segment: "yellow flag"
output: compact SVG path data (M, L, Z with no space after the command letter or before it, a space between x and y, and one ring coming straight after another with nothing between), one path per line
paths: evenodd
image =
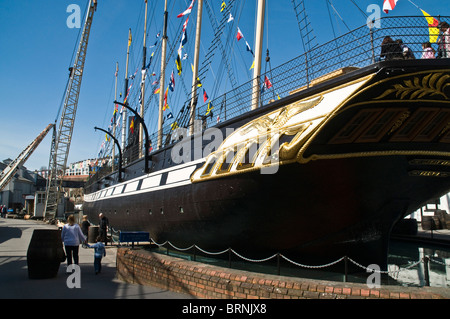
M429 27L429 31L430 43L436 43L439 35L439 21L433 17L431 16L423 10L421 8L421 10L425 17L427 21Z
M254 68L255 60L254 60L250 69L250 70Z
M128 47L130 47L132 42L132 38L131 29L129 29L129 34L128 43Z
M171 124L171 129L174 130L180 127L178 126L177 122L175 122Z
M220 12L222 12L225 8L226 6L225 1L223 1L221 5L221 9Z
M202 87L202 84L198 76L197 78L197 87ZM191 67L193 73L194 71L194 67L192 63L191 62Z
M210 101L207 106L207 110L205 116L207 116L211 113L213 108L214 108L211 103Z

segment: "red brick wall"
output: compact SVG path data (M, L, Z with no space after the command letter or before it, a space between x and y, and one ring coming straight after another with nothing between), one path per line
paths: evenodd
M311 298L336 299L362 298L407 299L435 299L450 298L450 292L444 288L431 288L427 287L421 288L393 286L384 286L380 289L370 289L364 284L345 283L269 275L219 267L186 260L151 252L141 249L132 250L127 248L119 248L117 252L117 278L126 282L152 286L189 294L199 298L224 299L241 299L280 298L284 299Z

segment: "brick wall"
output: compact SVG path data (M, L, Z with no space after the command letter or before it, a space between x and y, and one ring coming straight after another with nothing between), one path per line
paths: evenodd
M450 299L450 292L444 288L435 288L425 287L421 288L392 286L383 286L379 289L370 289L364 284L345 283L269 275L219 267L155 253L141 249L119 248L117 252L117 278L126 282L152 286L192 295L198 298L223 299L258 299L262 298L279 299L295 299L300 298L333 299L368 298L397 299Z

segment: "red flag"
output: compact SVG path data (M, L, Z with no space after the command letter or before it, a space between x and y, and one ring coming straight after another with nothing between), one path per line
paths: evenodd
M132 134L134 134L134 117L132 117L130 125L130 129Z
M163 111L167 110L169 108L167 99L168 91L169 87L168 86L165 92L164 100Z
M391 10L393 10L395 7L398 0L384 0L383 7L384 12L387 13Z
M267 76L265 76L264 83L265 88L270 89L272 87L272 83L270 81Z
M208 96L204 88L203 90L203 95L204 101L205 103L208 99Z
M192 1L189 7L182 13L178 15L177 14L177 18L179 18L185 15L190 14L193 7L194 3L195 0L192 0Z
M244 37L242 33L239 28L238 26L237 30L238 29L237 35L237 39L238 41Z

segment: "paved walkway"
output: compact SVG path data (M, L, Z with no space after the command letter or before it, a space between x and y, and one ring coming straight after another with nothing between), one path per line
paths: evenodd
M0 218L0 299L10 298L17 299L21 298L34 299L151 299L193 299L191 295L178 293L151 287L125 283L116 279L116 247L107 246L106 251L107 255L102 261L102 274L95 275L93 266L94 250L80 248L81 288L68 289L66 281L70 274L66 274L66 263L61 263L58 275L54 278L34 280L28 278L27 259L27 251L34 229L56 229L56 226L51 226L39 221L15 219L6 219Z

